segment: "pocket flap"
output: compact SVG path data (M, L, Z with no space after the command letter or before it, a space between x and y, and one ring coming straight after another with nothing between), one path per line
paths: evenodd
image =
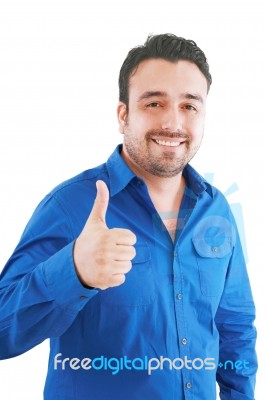
M205 238L192 238L192 240L195 250L199 256L206 258L222 258L226 256L232 252L232 241L230 237L224 237L223 242L222 244L216 245L211 246L211 245L207 243Z

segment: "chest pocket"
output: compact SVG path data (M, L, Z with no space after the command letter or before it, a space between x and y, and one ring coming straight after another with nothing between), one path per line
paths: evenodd
M221 296L224 286L226 274L232 251L232 244L231 239L226 237L222 245L208 245L204 239L197 238L193 238L192 240L196 254L196 258L198 267L200 286L202 294L206 296Z
M135 258L132 261L132 268L126 275L126 279L124 283L117 287L107 289L101 292L101 300L106 303L118 306L127 306L131 307L151 304L153 302L155 295L155 290L154 279L151 260L151 254L150 249L145 242L140 242L135 244L136 254Z
M235 232L234 228L229 221L222 217L215 216L217 217L208 217L201 222L197 227L194 233L194 237L192 239L197 264L198 268L200 289L202 294L206 296L221 296L224 288L225 280L228 267L235 241Z

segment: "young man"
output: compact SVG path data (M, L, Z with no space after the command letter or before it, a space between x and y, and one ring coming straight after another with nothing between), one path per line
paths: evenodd
M2 272L0 291L1 317L0 334L1 342L0 357L5 358L17 356L50 337L51 347L48 373L44 393L45 399L112 399L121 400L158 399L162 400L179 399L216 400L216 379L219 383L221 399L253 400L256 368L254 306L238 232L228 204L222 194L207 182L188 164L199 148L203 136L207 94L212 81L205 55L194 42L168 34L149 37L144 45L131 49L121 69L119 81L120 97L118 108L119 127L124 139L105 164L84 172L55 188L38 206L26 228L19 244Z

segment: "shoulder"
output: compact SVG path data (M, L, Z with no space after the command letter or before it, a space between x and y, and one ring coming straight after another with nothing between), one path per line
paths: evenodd
M87 188L91 186L95 186L95 182L99 179L103 179L107 177L107 172L106 165L105 163L98 166L84 171L62 182L52 189L48 196L60 197L77 190L83 187Z
M38 205L35 211L43 213L47 210L47 212L51 212L51 210L61 210L67 215L71 215L74 208L78 210L86 205L89 207L93 204L96 192L96 180L101 179L108 182L108 175L105 163L82 172L62 182L53 188L41 201Z

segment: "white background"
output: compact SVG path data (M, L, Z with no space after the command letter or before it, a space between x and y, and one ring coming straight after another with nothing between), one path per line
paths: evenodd
M38 203L49 190L62 181L88 168L103 163L121 138L118 132L115 112L118 99L117 79L120 67L130 48L143 43L149 33L171 32L189 39L194 39L207 55L213 77L213 83L209 96L204 144L192 164L202 173L215 173L214 184L224 191L236 181L240 190L228 197L230 203L240 202L243 209L249 260L248 268L257 307L258 351L260 369L258 373L256 399L263 399L265 368L265 302L264 297L265 257L264 253L265 209L265 123L266 63L264 55L266 45L264 1L193 0L189 1L113 0L84 1L78 0L1 0L0 5L0 176L1 180L0 233L0 271L15 247L27 221ZM6 400L40 400L46 373L48 341L20 357L0 362L0 398Z

